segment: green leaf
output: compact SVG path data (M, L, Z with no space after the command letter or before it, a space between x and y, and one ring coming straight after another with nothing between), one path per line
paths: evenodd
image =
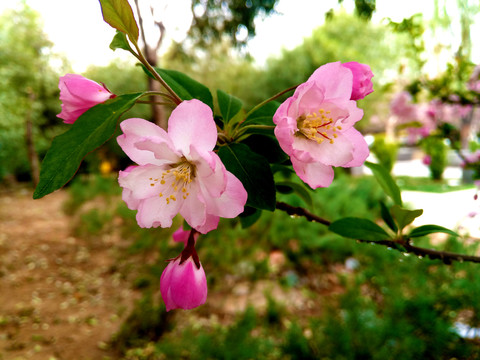
M163 79L182 100L186 100L197 99L208 105L213 111L213 98L211 94L209 89L204 85L181 72L173 70L167 70L158 68L154 68Z
M217 98L221 113L225 123L227 123L238 113L239 113L243 106L243 103L237 98L233 96L228 94L221 90L217 90Z
M338 220L334 222L329 226L329 230L342 236L361 240L372 241L379 241L389 239L390 237L383 228L382 228L375 223L367 219L351 217L347 217Z
M239 215L240 220L242 228L247 228L251 226L257 221L258 221L261 216L262 212L262 210L246 206L243 213Z
M114 133L119 117L133 106L142 93L121 95L93 107L79 117L67 132L55 138L42 163L39 183L34 192L33 198L38 199L60 188L68 182L74 175L78 169L82 160L87 154L100 146L108 140Z
M302 185L291 181L285 180L287 181L280 181L276 182L277 191L278 190L282 193L288 193L278 189L284 186L285 190L290 189L289 193L290 192L294 192L303 199L306 204L311 207L313 206L313 200L310 191Z
M127 0L100 0L103 18L105 22L106 22L114 28L124 33L129 36L130 40L137 42L139 35L139 30L137 25L131 8Z
M127 39L126 35L122 32L118 30L117 29L116 33L109 46L112 50L121 49L128 50L126 51L133 52Z
M233 143L220 147L218 154L228 171L234 174L242 183L248 193L248 197L246 205L259 209L263 209L273 211L276 205L276 196L274 179L268 161L262 156L255 153L247 145L236 143Z
M391 212L398 225L399 229L401 230L414 221L415 219L423 214L423 210L422 209L410 210L405 209L397 205L393 205L391 209Z
M396 205L402 206L402 202L400 190L396 183L388 172L385 168L377 164L369 162L363 163L371 170L375 177L378 182L388 196L390 196Z
M381 214L382 218L389 227L391 229L395 232L399 231L398 230L398 228L390 212L386 206L381 200L380 202L381 210Z
M455 236L459 236L457 233L451 230L441 226L435 225L424 225L414 229L409 233L408 237L410 238L419 237L434 233L444 233Z
M281 103L275 101L271 101L253 112L253 113L249 114L244 124L246 125L253 124L270 125L274 125L273 120L273 116Z
M277 140L274 136L254 134L240 142L250 147L253 151L265 157L269 163L273 164L278 163L282 163L290 158L281 148Z

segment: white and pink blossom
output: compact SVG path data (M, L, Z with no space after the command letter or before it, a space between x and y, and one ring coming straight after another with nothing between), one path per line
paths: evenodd
M126 172L120 172L119 183L124 193L123 198L130 209L138 210L136 218L139 226L144 228L157 227L170 227L174 216L180 213L191 227L202 233L205 233L216 228L220 217L233 218L242 213L247 199L247 194L241 182L232 174L226 170L224 165L214 150L217 138L217 131L212 112L208 106L197 100L183 101L174 109L168 122L168 132L154 124L142 119L134 118L123 121L120 126L124 134L116 139L123 150L138 166Z
M351 100L354 76L351 70L338 62L324 65L317 69L306 82L298 86L294 94L279 106L272 120L276 124L275 133L281 147L290 157L294 169L299 177L313 188L330 186L334 176L333 166L349 167L358 166L364 163L369 153L368 146L361 133L353 128L354 124L363 117L363 111L357 107L356 101Z

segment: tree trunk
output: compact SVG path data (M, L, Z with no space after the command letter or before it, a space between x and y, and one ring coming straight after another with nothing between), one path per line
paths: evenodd
M33 103L35 96L32 92L29 96L30 104L29 109L26 116L26 122L25 137L27 149L28 158L30 166L31 172L32 183L34 188L38 185L39 179L39 164L38 155L35 148L33 136L33 132L32 111Z

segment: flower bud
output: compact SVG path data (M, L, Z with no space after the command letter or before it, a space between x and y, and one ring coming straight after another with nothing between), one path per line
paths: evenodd
M167 311L178 308L187 309L191 309L200 306L206 302L207 294L207 285L205 272L199 262L197 266L191 256L181 263L181 258L180 256L169 263L163 272L160 281L160 286L161 294L166 306Z
M350 69L353 75L353 85L352 89L351 100L357 100L362 99L369 94L373 92L373 85L371 81L373 74L369 66L365 64L363 64L356 62L349 62L341 65L349 69Z
M61 77L59 83L60 95L60 99L62 102L62 111L56 116L64 120L64 123L72 124L85 112L92 107L107 100L116 96L103 86L93 81L76 74L66 74L65 76Z

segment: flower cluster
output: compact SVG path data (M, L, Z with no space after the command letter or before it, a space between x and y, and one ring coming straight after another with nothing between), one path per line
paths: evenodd
M160 279L160 289L167 311L178 308L191 309L206 302L207 292L206 277L194 246L199 235L216 229L220 218L234 218L243 212L248 195L241 181L227 170L215 150L217 143L218 131L211 108L199 100L185 100L175 107L170 116L167 131L144 119L132 118L123 121L120 126L123 133L117 138L118 144L135 164L119 172L118 181L123 190L122 197L129 209L137 211L136 220L141 228L170 227L176 214L181 214L192 230L177 230L173 235L174 240L186 244L178 257L170 260ZM294 169L300 178L313 188L329 186L333 179L333 166L351 167L361 165L369 154L368 147L361 133L353 127L363 116L363 111L357 107L356 101L362 99L373 91L371 79L373 75L368 65L352 62L343 64L337 62L327 64L317 69L306 82L297 87L295 93L280 106L273 117L273 121L276 125L274 132L282 149L289 155ZM58 116L64 119L66 123L72 123L88 109L115 96L103 86L77 75L68 74L60 79L62 111Z

